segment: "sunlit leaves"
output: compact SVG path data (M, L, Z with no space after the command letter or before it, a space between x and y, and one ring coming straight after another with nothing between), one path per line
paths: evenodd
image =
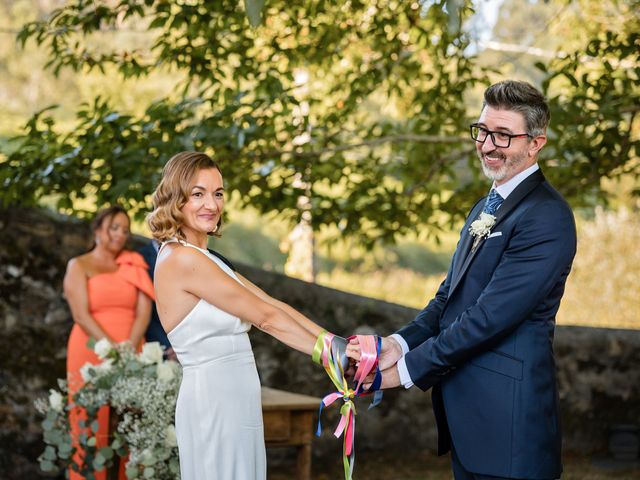
M46 194L59 199L59 207L70 208L76 198L94 194L99 204L118 201L143 216L163 163L175 152L191 148L207 151L220 161L228 188L239 193L243 202L266 212L276 210L295 219L298 196L310 194L314 226L337 225L346 235L361 235L365 241L391 240L395 234L415 230L422 224L436 230L443 216L433 214L442 205L441 190L452 186L455 175L454 163L469 156L468 142L459 137L467 121L463 96L466 90L482 80L462 53L468 41L459 29L451 29L444 0L425 4L390 1L348 2L245 2L246 10L235 1L146 2L126 0L108 8L100 2L74 0L52 14L46 21L27 24L19 35L22 42L32 39L48 50L51 69L103 69L112 64L124 77L144 75L163 65L182 71L188 79L173 96L156 102L138 119L114 109L105 98L79 108L76 127L69 133L58 131L47 112L32 121L5 166L26 165L18 183L0 171L0 177L11 183L3 202L34 202ZM140 29L147 25L151 48L124 51L116 44L103 45L95 41L105 30ZM453 216L463 214L469 204L464 200L448 207ZM457 24L470 13L466 6L455 10ZM253 24L261 11L264 17L258 28L248 28L247 13Z
M77 206L76 199L93 194L98 204L119 201L142 217L149 208L149 196L157 183L162 166L176 151L195 149L211 153L220 163L228 189L262 212L275 212L295 220L298 196L311 195L313 226L332 225L369 243L409 232L434 232L461 218L488 186L480 174L471 141L467 137L468 107L464 97L489 81L468 52L469 38L460 26L469 17L471 2L444 0L420 2L389 0L303 2L212 0L122 0L117 3L72 0L44 21L25 25L19 36L23 43L32 39L49 53L50 69L115 70L124 77L145 76L158 69L179 73L174 94L150 104L140 117L119 110L103 97L79 108L74 128L66 133L57 127L49 111L34 115L0 169L3 203L34 203L44 196L54 196L62 209ZM637 156L637 100L638 66L632 52L639 39L610 33L586 42L582 50L544 66L553 115L549 146L545 151L546 175L576 203L596 198L601 178L639 167L628 160ZM116 42L101 42L102 34L123 29L141 32L140 47L126 49ZM259 25L251 28L249 20L256 12L263 15ZM603 62L583 61L585 55Z
M587 41L584 51L580 50L542 66L547 76L543 84L546 91L550 93L550 104L552 111L552 130L549 136L549 145L543 152L544 159L552 168L546 170L548 176L558 185L574 204L593 204L596 200L607 201L600 187L600 178L632 175L640 179L640 162L637 157L640 146L640 105L640 66L637 55L640 36L637 30L630 25L628 31L606 31Z

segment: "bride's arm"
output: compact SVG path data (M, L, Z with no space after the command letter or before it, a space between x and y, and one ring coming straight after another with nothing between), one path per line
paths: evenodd
M268 294L237 272L235 272L238 277L244 285L247 288L264 301L284 311L299 323L303 327L316 337L323 331L323 328L304 315L285 303L268 295Z
M168 257L156 267L155 279L157 284L168 282L173 284L171 290L179 289L200 298L230 314L242 318L289 346L304 353L311 354L317 337L303 326L287 312L266 301L251 290L242 285L228 275L201 252L187 247L179 247L174 249Z

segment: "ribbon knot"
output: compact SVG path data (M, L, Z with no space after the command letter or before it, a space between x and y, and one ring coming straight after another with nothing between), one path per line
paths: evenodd
M353 391L350 387L346 392L344 392L343 400L346 402L351 400L354 398L355 394L354 389Z
M317 338L312 357L314 362L321 363L337 390L325 396L320 403L316 435L321 436L321 415L323 408L330 405L340 398L345 402L340 409L341 419L333 435L338 438L344 433L343 442L343 460L345 480L352 480L355 457L354 443L355 435L355 418L356 410L354 401L355 397L375 394L369 409L381 402L382 394L381 387L382 375L378 366L378 359L381 348L381 337L370 335L360 335L350 338L357 338L361 348L361 357L359 365L354 376L356 387L351 389L345 377L343 365L347 365L346 352L341 350L346 348L346 340L324 331ZM364 390L363 383L365 379L371 372L375 372L375 377L370 390Z

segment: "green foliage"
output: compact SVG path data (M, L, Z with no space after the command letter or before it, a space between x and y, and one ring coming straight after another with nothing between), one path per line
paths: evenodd
M378 269L387 272L396 269L404 269L427 275L432 274L439 274L446 271L457 239L457 232L453 233L446 247L438 246L428 242L402 240L393 245L376 245L371 249L365 249L352 239L342 239L332 242L335 232L321 232L316 235L315 261L317 272L325 278L336 274L332 270L342 268L351 273L369 276ZM231 216L230 221L224 224L221 238L211 237L209 242L210 247L236 262L272 271L283 272L287 256L279 247L279 239L285 237L287 232L287 224L281 219L265 218L252 209L246 209L241 212L234 212Z
M283 272L287 255L280 250L277 238L264 232L259 227L248 225L235 221L225 226L223 236L210 241L211 247L234 261L268 270Z
M640 42L640 21L637 17L624 31L605 30L599 33L586 44L586 48L538 67L548 74L542 86L549 95L554 127L548 148L543 151L543 156L552 167L544 171L556 185L561 185L569 178L575 178L572 182L564 185L563 192L575 205L588 203L592 196L599 196L601 201L606 201L605 193L600 187L600 180L607 177L632 176L637 182L640 177L640 123L637 118L640 111L640 65L638 61L638 46ZM634 195L640 195L640 188L636 188Z
M33 118L2 166L3 204L36 202L44 195L59 195L60 207L68 207L75 199L94 194L97 204L119 201L135 211L145 211L160 168L172 154L185 149L205 150L219 159L229 188L261 211L282 211L295 218L297 197L310 192L314 226L335 225L346 235L363 234L372 242L428 224L434 229L443 228L448 218L433 214L440 207L460 216L468 207L464 202L446 202L442 190L456 188L454 165L469 157L471 144L459 137L467 122L462 93L483 79L474 72L472 61L462 54L469 40L459 28L450 30L443 0L425 5L401 2L309 2L303 3L269 2L263 27L248 29L245 13L236 1L190 3L123 1L116 6L77 0L54 12L47 20L26 24L18 37L22 43L32 39L47 50L53 72L115 69L124 77L146 76L163 64L185 74L187 81L176 87L176 95L153 103L140 118L118 112L101 98L79 109L76 126L68 134L56 129L50 111ZM154 38L151 50L119 49L117 45L101 45L94 40L101 31L142 25L142 16ZM457 11L459 24L472 12L466 5ZM294 73L307 75L308 82L295 81Z
M640 88L640 66L637 53L640 40L640 18L637 13L640 6L639 0L606 1L596 0L561 0L533 3L526 0L506 0L500 9L500 16L493 32L493 38L498 44L494 51L484 52L482 63L488 65L502 64L501 73L540 83L549 99L552 113L549 143L542 152L542 161L551 168L545 168L545 174L576 207L608 202L611 192L601 186L609 178L621 178L638 183L639 168L638 147L640 124L637 118ZM510 46L521 47L519 52L509 51Z
M345 236L354 236L368 245L416 231L441 232L459 220L486 189L467 132L466 94L488 84L487 74L468 53L469 35L460 26L471 16L470 1L399 2L391 0L346 2L268 2L263 9L260 1L239 2L199 0L180 4L163 0L123 0L118 3L72 0L44 20L26 24L17 38L24 44L32 40L47 52L52 71L117 72L124 78L146 77L160 69L178 73L174 94L151 103L140 116L118 111L109 99L99 98L80 107L70 132L57 125L50 110L35 114L0 164L1 205L34 203L49 195L57 199L59 208L78 209L77 200L89 196L99 205L120 201L140 218L150 207L149 195L157 183L162 165L176 152L188 149L207 151L220 161L228 190L238 193L241 207L251 204L263 213L274 211L295 222L299 213L295 203L301 195L310 196L313 227L334 226ZM600 194L600 178L638 173L637 106L638 64L631 51L637 42L637 17L625 28L599 38L595 31L567 57L540 65L554 112L550 143L543 161L552 167L545 170L556 186L576 204L593 203ZM137 46L100 42L103 32L142 28L146 41ZM247 17L263 11L263 24L251 29ZM583 55L606 59L591 67Z
M127 478L175 479L179 477L178 451L174 423L174 415L181 374L177 362L162 360L162 349L158 343L147 343L139 355L127 342L114 346L104 339L90 346L103 361L96 365L86 363L80 372L85 382L73 396L71 403L66 381L59 380L59 390L52 389L48 399L38 399L35 406L43 416L42 426L45 449L39 458L42 471L55 473L68 468L79 473L85 478L95 478L95 472L111 468L117 456L127 457ZM111 407L110 414L118 419L117 428L109 436L107 446L98 446L99 423L97 417L99 409L107 404ZM83 408L87 418L78 422L79 432L76 445L72 441L69 412L74 407ZM83 455L75 456L79 446Z

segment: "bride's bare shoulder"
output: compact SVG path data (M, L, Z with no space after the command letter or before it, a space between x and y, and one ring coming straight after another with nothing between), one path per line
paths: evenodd
M199 252L192 248L175 243L171 243L164 246L158 255L156 263L156 272L161 271L181 271L192 268L199 260Z

